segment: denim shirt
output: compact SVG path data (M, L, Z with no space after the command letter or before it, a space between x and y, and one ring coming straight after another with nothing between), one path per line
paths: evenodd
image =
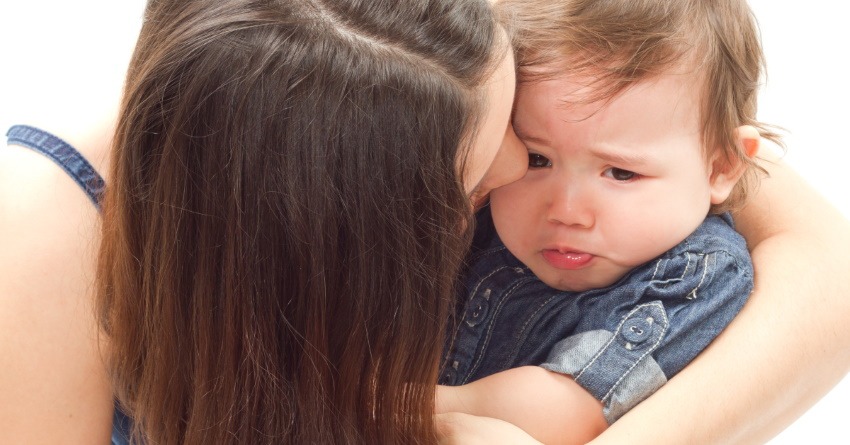
M695 231L679 244L655 259L634 269L616 283L606 288L576 292L560 291L547 286L505 248L494 229L489 211L486 207L478 216L478 225L463 284L455 332L448 336L440 381L443 385L462 385L501 371L525 365L539 365L549 370L569 375L603 404L605 417L610 424L655 391L691 361L724 329L739 311L752 291L752 264L743 238L734 230L731 217L727 214L708 217Z

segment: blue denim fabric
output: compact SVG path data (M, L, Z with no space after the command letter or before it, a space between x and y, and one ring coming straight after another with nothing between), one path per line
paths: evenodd
M100 212L100 202L105 185L103 179L85 158L73 147L61 139L45 131L29 126L18 125L10 128L7 133L8 143L25 146L44 154L55 162L72 177L75 181L85 192ZM113 419L113 430L111 438L111 445L129 445L129 432L133 423L120 409L116 404Z
M440 384L462 385L504 370L525 365L539 365L550 370L570 375L603 404L606 419L611 423L664 384L705 348L736 315L752 291L752 264L743 238L735 231L730 215L709 216L696 231L678 245L654 260L636 268L612 286L581 292L566 292L549 288L503 246L492 225L488 208L478 214L478 226L463 286L462 306L457 314L457 328L447 341Z
M69 174L86 193L96 207L100 210L100 200L104 187L104 181L87 160L75 149L69 144L54 135L30 126L18 125L11 127L7 133L8 143L29 147L44 154L55 162Z

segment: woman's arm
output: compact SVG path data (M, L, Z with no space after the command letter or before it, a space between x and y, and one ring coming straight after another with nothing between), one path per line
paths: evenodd
M60 443L77 444L108 443L111 428L113 397L99 348L97 329L92 308L92 283L98 232L97 212L82 190L56 165L43 155L24 147L7 146L4 140L0 149L0 361L0 443ZM89 145L91 139L70 141ZM100 169L103 164L92 159Z
M741 313L713 344L658 392L622 418L595 440L593 444L637 443L650 440L656 444L709 443L763 443L790 424L838 382L850 369L850 336L845 335L850 316L850 223L790 169L772 155L768 155L771 161L763 163L770 173L748 205L736 218L739 229L748 240L756 270L755 291Z

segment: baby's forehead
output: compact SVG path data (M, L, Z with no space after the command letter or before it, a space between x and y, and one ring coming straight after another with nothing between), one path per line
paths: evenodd
M632 90L646 88L660 83L669 84L674 83L683 89L682 94L701 96L707 89L707 70L704 64L697 61L695 56L684 56L676 62L627 74L622 72L621 64L613 63L611 67L583 67L571 64L570 59L566 59L560 67L542 67L534 73L523 73L522 82L529 78L532 82L535 76L557 79L564 84L563 100L573 103L587 104L597 102L610 102Z
M584 79L558 78L527 85L520 90L514 117L514 129L521 139L554 149L565 148L569 151L586 146L603 145L647 147L674 140L699 143L702 131L700 95L694 90L691 76L679 74L665 74L637 82L611 99L587 103L584 99L594 90Z
M684 112L698 116L703 108L706 90L705 77L691 67L683 65L614 85L608 83L609 79L591 72L585 73L566 73L543 80L520 83L520 95L527 91L541 91L537 88L527 89L523 87L540 82L550 84L545 93L552 95L552 102L557 109L576 112L581 111L589 117L603 110L629 111L639 113L643 110L656 113L660 110L675 111L680 114ZM516 111L522 113L520 102Z

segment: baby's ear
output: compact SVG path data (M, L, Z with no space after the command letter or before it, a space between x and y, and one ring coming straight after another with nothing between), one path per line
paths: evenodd
M710 173L711 204L716 205L723 203L729 196L734 187L748 166L738 157L728 158L723 151L717 150L710 160L711 174ZM743 150L747 157L752 158L756 156L760 147L760 134L755 127L748 125L738 127L735 131L736 142Z
M761 143L761 137L759 131L754 127L750 125L745 125L737 128L735 132L736 142L742 146L747 157L754 159L758 153Z

